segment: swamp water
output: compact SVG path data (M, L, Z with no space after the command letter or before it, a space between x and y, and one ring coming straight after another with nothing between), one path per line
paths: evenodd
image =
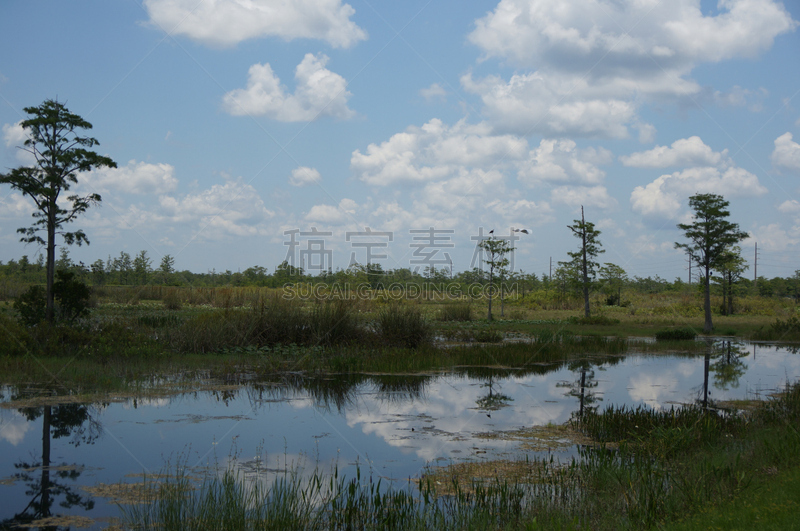
M764 399L800 378L800 357L797 347L720 341L705 355L629 355L622 357L594 357L565 363L543 364L519 370L472 368L428 375L352 375L317 378L289 375L270 381L202 386L205 390L77 404L62 396L46 402L25 400L31 393L7 387L0 390L0 528L49 516L60 516L50 525L106 527L120 514L116 502L129 503L143 479L184 467L197 477L232 469L270 479L292 470L300 476L335 470L348 477L371 475L402 487L434 467L463 462L548 456L564 462L577 455L575 441L563 430L554 429L582 409L646 405L660 409L705 402L709 407L735 407L735 400Z

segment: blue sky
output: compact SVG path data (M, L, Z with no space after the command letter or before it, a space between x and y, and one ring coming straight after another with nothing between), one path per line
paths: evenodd
M86 262L146 250L156 266L165 253L174 256L178 269L236 271L258 264L272 269L287 257L301 266L300 250L329 249L332 268L365 261L368 249L386 269L452 262L456 271L470 268L479 231L507 235L512 227L531 230L517 241L514 268L541 274L579 244L566 227L584 211L602 232L603 261L619 264L631 275L688 278L685 256L672 247L682 237L675 224L689 220L688 197L698 192L720 193L731 202L732 219L752 236L742 246L751 267L758 241L760 276L790 276L800 265L800 3L769 0L561 0L441 1L376 2L331 0L86 0L74 2L12 0L0 4L0 114L2 171L27 163L17 146L24 142L23 109L55 97L93 124L100 152L114 159L119 167L82 176L78 191L101 193L104 202L75 223L88 234L92 246L70 249L72 259ZM16 228L29 225L33 204L5 185L0 188L0 260L36 255L41 249L19 243Z

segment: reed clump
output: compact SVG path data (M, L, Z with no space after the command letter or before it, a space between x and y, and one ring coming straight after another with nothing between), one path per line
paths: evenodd
M440 321L447 321L468 322L473 320L473 311L471 302L466 301L461 301L444 304L441 307L439 318Z
M683 327L681 328L673 328L660 330L655 333L655 339L658 341L694 341L698 333L694 329L687 327Z
M391 304L379 311L375 328L381 340L387 344L397 346L409 348L416 348L431 343L433 336L433 329L431 325L417 306L401 304Z

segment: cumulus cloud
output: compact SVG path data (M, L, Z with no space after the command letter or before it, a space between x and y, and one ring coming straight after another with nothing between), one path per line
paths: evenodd
M23 146L28 137L27 133L22 126L21 121L13 124L4 124L2 128L3 133L3 137L6 147L15 151L15 156L19 162L25 165L33 165L36 161L35 157L29 152L24 149L17 149Z
M134 194L144 194L159 195L171 192L177 188L178 180L174 176L174 167L164 163L154 164L130 160L126 166L115 168L101 168L82 175L79 179L79 184L96 192L120 192Z
M210 239L216 239L227 235L244 236L264 233L264 223L275 215L273 211L268 210L256 190L241 179L229 179L223 184L214 185L210 188L201 192L180 197L161 196L155 213L141 212L133 206L125 216L130 219L130 227L140 226L139 219L144 218L142 222L152 227L153 217L173 223L188 223L198 227L201 236Z
M755 175L741 168L735 167L724 169L709 167L695 167L661 176L645 186L639 186L634 189L630 198L633 210L646 217L672 218L678 214L683 203L687 202L687 198L698 193L712 193L736 197L758 196L767 193L767 189L762 186Z
M351 169L367 184L384 186L402 182L416 182L423 183L442 179L460 174L462 169L473 167L489 167L520 159L527 154L527 142L523 139L509 135L492 135L487 124L469 125L463 119L450 128L438 119L433 119L421 127L411 126L403 133L398 133L379 145L370 144L363 155L360 150L354 151L351 158Z
M579 150L576 143L571 140L562 140L542 139L538 148L530 151L528 159L520 165L518 176L521 181L531 186L537 185L544 181L555 182L569 182L585 184L599 184L605 177L605 173L597 166L610 163L612 158L611 152L603 148Z
M243 89L236 89L223 96L223 108L232 115L263 115L275 120L287 122L312 121L322 116L327 116L343 119L349 119L356 114L346 104L351 95L347 88L347 82L343 77L325 68L329 58L323 54L316 55L308 53L295 70L296 87L294 94L289 94L268 63L252 65L249 69L247 87Z
M429 101L436 99L444 99L447 94L446 90L438 83L434 83L426 88L420 89L420 95L424 98Z
M321 176L318 169L302 166L292 170L289 180L289 184L296 187L300 187L319 183L321 180Z
M485 115L501 130L523 134L604 136L618 138L627 137L628 127L636 125L637 108L643 98L685 97L699 93L702 88L688 76L696 65L741 57L754 57L771 47L776 36L794 29L798 25L779 2L772 0L725 0L720 2L718 15L703 15L697 0L677 0L670 3L635 0L565 0L557 3L547 0L501 0L493 12L478 20L468 39L483 51L483 59L496 58L531 72L515 74L507 81L495 76L474 81L469 73L462 78L463 88L482 97ZM735 87L729 95L717 94L719 100L729 104L739 104L749 94Z
M576 208L583 205L597 208L606 209L616 208L618 205L617 201L609 195L605 186L562 186L556 188L551 191L551 202L563 204Z
M626 166L641 168L663 168L677 166L716 166L723 162L727 159L727 149L716 153L697 136L693 136L689 138L676 140L670 147L664 146L658 146L649 151L634 153L630 155L620 157L620 161Z
M350 19L356 11L348 4L342 4L340 0L293 0L289 2L277 0L204 0L199 2L195 0L145 0L144 5L151 22L170 34L183 35L205 44L215 46L231 46L248 39L268 37L278 37L288 41L298 38L320 39L337 48L347 48L367 38L367 33Z
M788 132L775 139L774 143L775 147L771 157L772 162L777 168L800 173L800 144L793 141L793 135Z
M777 222L772 224L758 226L749 232L752 239L758 242L759 249L774 251L785 251L791 246L797 245L800 241L800 228L795 226L788 231L782 227Z

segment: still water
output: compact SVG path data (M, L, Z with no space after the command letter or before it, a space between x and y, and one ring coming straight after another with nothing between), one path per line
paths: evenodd
M713 407L738 399L764 398L800 378L800 357L797 347L718 341L707 355L635 355L597 358L511 370L466 368L446 373L408 376L355 375L318 378L290 375L276 380L209 386L206 390L138 398L124 398L95 403L19 403L30 393L14 388L0 388L0 527L48 515L71 515L93 519L95 527L104 527L120 512L112 499L99 495L93 486L142 481L143 475L159 474L182 464L203 473L233 467L275 475L290 468L309 475L316 468L354 476L357 466L364 473L401 482L419 476L426 468L458 461L554 454L556 459L569 460L575 447L521 449L519 440L495 435L530 427L564 423L580 409L627 405L663 408L704 402Z

